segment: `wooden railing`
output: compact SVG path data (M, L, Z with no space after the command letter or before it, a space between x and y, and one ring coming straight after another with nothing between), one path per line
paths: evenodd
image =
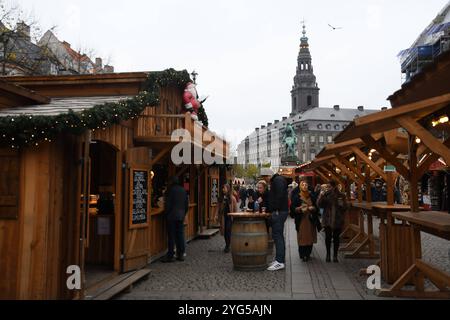
M139 117L135 123L135 139L142 142L172 142L172 135L175 130L180 129L184 129L189 133L193 143L204 148L208 147L215 150L216 154L225 158L229 153L229 144L216 134L208 130L208 128L193 120L190 113L180 114L153 114L154 110L151 108L147 108Z
M138 139L143 137L143 139L147 138L151 139L156 137L161 138L166 138L169 142L173 132L178 129L184 128L185 115L157 115L146 114L139 116L135 126L135 135Z

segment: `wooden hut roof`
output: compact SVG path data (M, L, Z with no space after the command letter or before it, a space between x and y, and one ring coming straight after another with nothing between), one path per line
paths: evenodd
M447 51L439 56L431 63L425 67L421 72L416 75L409 81L403 84L402 88L393 94L388 99L394 108L404 105L442 95L443 94L448 93L450 80L450 51Z
M36 104L44 104L49 102L50 100L49 98L41 95L31 90L9 82L0 79L0 109L5 107L25 105Z
M132 96L101 96L99 97L74 97L56 98L52 98L48 104L42 105L38 104L26 106L4 108L0 109L0 117L11 116L29 115L40 116L54 116L67 113L71 110L74 112L81 112L85 110L90 109L97 105L102 105L106 103L112 103L132 98Z
M133 72L131 73L92 74L74 75L46 76L17 77L19 76L4 77L4 80L27 89L32 90L41 95L49 97L57 97L106 96L129 95L137 95L144 87L145 82L151 72Z

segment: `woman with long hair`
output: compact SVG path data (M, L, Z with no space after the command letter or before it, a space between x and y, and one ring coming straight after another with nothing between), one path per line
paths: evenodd
M232 221L232 217L228 214L238 212L237 201L236 197L230 185L229 184L225 184L222 189L223 195L220 211L221 219L220 218L221 224L221 234L224 236L226 245L224 251L226 253L230 253Z
M308 183L306 179L300 179L299 186L292 191L290 212L291 210L291 215L295 220L300 258L305 262L309 261L311 256L314 244L317 243L317 229L319 225L318 220L318 211L316 205L316 200L313 193L310 192Z
M335 180L330 180L328 190L323 190L320 195L318 201L318 206L324 209L322 223L325 229L326 238L325 241L327 253L326 262L331 262L331 244L333 241L334 247L333 258L333 262L337 263L340 243L340 235L341 235L345 220L345 214L348 208L347 204L346 195L340 191Z

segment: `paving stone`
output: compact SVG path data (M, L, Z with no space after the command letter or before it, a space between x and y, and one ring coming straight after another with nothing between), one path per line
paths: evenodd
M344 259L340 253L340 264L324 262L325 254L324 236L321 232L318 237L318 242L314 247L312 260L306 263L299 260L295 227L292 219L288 219L285 231L286 239L286 270L275 272L262 271L258 272L241 272L233 270L231 254L226 254L222 252L224 241L222 237L218 235L208 240L197 240L190 243L187 248L187 260L183 263L164 264L157 262L150 266L152 272L148 279L137 284L131 292L121 295L117 299L132 300L193 300L284 300L291 299L296 300L355 299L380 300L387 299L377 297L373 291L368 290L366 285L367 277L359 275L359 270L375 264L377 260L363 259ZM422 238L424 260L428 261L445 271L450 272L449 242L423 233ZM375 224L375 235L378 235L378 226Z

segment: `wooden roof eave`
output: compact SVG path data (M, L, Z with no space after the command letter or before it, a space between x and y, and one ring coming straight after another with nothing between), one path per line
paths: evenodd
M24 105L41 104L48 104L51 98L38 94L32 90L27 89L18 85L13 84L3 80L0 80L0 102L2 106L8 107L12 107Z
M340 143L330 144L325 146L325 148L319 153L320 157L324 157L337 154L341 154L343 152L348 151L350 146L362 147L364 146L364 142L360 139L359 138L357 139L351 140Z

